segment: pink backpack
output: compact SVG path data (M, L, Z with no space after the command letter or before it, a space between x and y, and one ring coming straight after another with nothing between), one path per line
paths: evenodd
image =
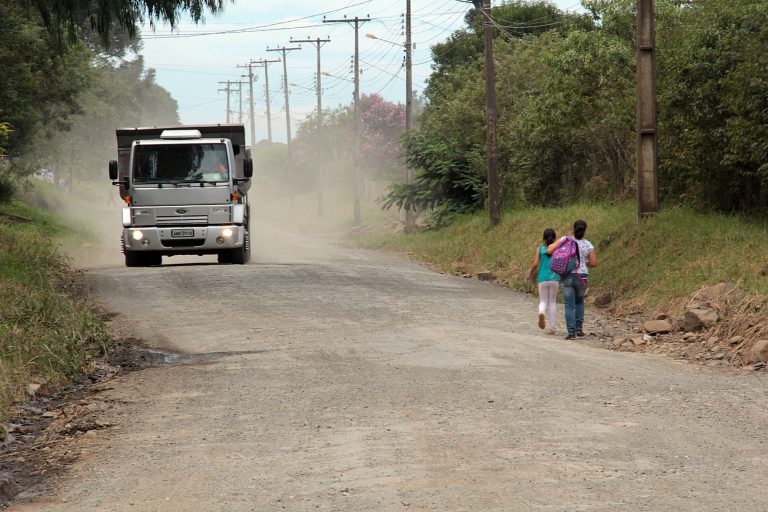
M578 268L580 261L580 256L577 242L572 236L566 236L565 239L551 255L550 270L562 278L573 272Z

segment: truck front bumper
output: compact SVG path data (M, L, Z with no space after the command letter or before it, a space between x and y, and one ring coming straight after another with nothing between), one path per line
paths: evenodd
M164 254L207 254L242 247L245 242L245 228L240 225L217 225L213 226L175 226L153 227L126 227L123 231L123 247L125 251L160 252Z

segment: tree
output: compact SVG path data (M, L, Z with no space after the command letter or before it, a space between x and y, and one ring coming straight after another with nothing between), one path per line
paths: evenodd
M768 3L744 0L711 0L707 2L698 2L679 11L679 27L674 36L665 34L659 54L661 155L660 175L663 197L683 199L700 207L726 211L768 211Z
M72 40L76 39L83 20L88 20L91 27L95 30L105 43L109 42L113 30L116 25L125 29L130 37L134 38L138 32L137 27L147 20L152 26L159 21L168 23L171 27L175 27L183 13L187 13L195 23L203 21L206 11L215 14L223 10L224 0L100 0L96 2L89 0L16 0L26 7L36 9L41 17L45 26L60 40L64 31L68 31Z
M403 174L401 165L399 163L400 145L399 140L405 128L405 110L403 104L396 104L385 100L377 93L369 95L362 95L360 101L361 143L362 164L368 171L370 177L392 179Z
M91 53L81 44L77 43L68 46L64 49L59 49L51 37L34 18L30 19L24 9L13 3L0 3L0 67L3 71L0 75L0 122L8 123L13 131L8 139L7 150L10 155L18 155L29 149L36 132L51 133L67 126L69 116L81 111L76 99L80 91L86 88L93 76L90 64Z

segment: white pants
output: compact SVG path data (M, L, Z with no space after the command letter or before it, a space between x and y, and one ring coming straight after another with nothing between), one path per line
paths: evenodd
M559 283L556 281L546 281L538 283L540 299L539 308L539 314L545 314L546 322L546 328L549 330L554 330L556 326L557 305L556 301L559 288Z

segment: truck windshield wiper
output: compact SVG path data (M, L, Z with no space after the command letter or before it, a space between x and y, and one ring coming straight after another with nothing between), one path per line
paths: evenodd
M134 181L138 185L156 185L161 188L164 185L171 185L175 187L178 187L178 182L169 180L148 180L146 181Z

